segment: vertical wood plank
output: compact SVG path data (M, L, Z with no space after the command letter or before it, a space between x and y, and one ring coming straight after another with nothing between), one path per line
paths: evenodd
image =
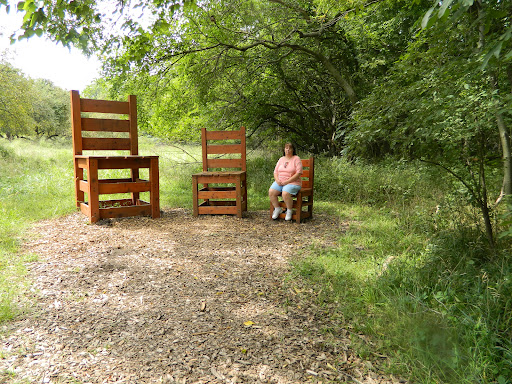
M89 190L88 197L88 203L90 210L90 222L92 223L96 222L100 219L99 206L99 200L98 169L98 160L90 157L87 161L87 170Z
M242 171L246 171L246 134L245 127L241 127L240 131L241 145L242 149L241 150L242 170Z
M239 174L236 179L236 204L237 216L238 218L242 218L242 184L241 175Z
M209 171L208 170L208 160L207 145L207 141L206 128L202 128L202 135L201 133L202 141L202 156L203 168L203 172Z
M80 183L83 179L84 173L83 169L78 166L78 163L75 158L74 163L74 169L75 191L75 197L76 207L80 209L80 204L85 201L85 196L84 192L80 189Z
M197 175L193 175L192 177L193 197L193 216L196 217L198 216L198 182Z
M150 201L152 213L152 218L160 218L159 189L159 171L158 158L151 158L151 164L149 172L149 179L151 186L150 197Z
M310 157L309 162L309 174L310 184L310 188L313 189L314 185L314 157Z
M135 182L136 181L139 179L139 175L140 173L138 168L134 168L136 169L131 169L131 180ZM140 193L136 192L132 192L134 193L131 193L132 205L137 205L137 203L140 198Z
M72 136L73 142L73 147L74 155L82 155L82 135L81 118L80 99L79 92L75 90L70 91L71 107Z
M133 155L138 155L138 144L137 121L137 114L136 95L130 95L128 100L129 104L129 110L130 132L129 134L131 143L130 154Z
M302 193L299 191L296 197L297 204L296 205L296 210L295 214L296 218L296 223L300 224L301 220L302 208L302 199L303 201Z
M82 134L80 104L80 99L79 92L75 90L70 91L71 110L72 138L74 155L82 155ZM77 208L80 208L80 203L84 201L85 197L83 192L79 188L80 181L83 180L83 169L78 167L78 163L75 159L74 164L75 195L75 201Z

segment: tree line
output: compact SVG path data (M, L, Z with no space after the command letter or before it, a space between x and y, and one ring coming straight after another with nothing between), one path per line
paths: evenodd
M66 91L54 85L51 81L43 79L31 79L10 63L4 55L0 61L0 109L0 136L9 139L23 137L27 138L39 137L54 138L58 136L70 136L70 128L69 97Z

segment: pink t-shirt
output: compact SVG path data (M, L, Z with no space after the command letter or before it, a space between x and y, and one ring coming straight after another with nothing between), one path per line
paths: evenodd
M278 176L278 180L284 182L297 173L302 175L303 171L303 168L301 160L298 156L294 155L291 159L288 159L284 156L279 159L277 163L274 171ZM292 184L302 186L302 180L299 176L299 179L289 184Z

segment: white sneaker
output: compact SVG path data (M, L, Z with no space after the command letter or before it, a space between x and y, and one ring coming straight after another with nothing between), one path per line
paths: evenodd
M275 207L272 215L272 219L275 220L276 220L283 211L284 210L280 207L277 207L276 209Z
M293 213L291 209L287 209L285 219L287 221L291 221L292 219L292 213Z

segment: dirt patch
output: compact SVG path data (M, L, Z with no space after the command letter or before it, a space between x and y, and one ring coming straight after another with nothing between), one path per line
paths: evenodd
M312 298L314 292L305 292L300 281L286 280L290 257L316 241L330 247L343 230L343 224L328 216L316 215L312 221L301 224L270 221L268 212L250 212L242 219L230 216L202 216L194 218L185 210L165 210L161 219L133 218L109 220L90 226L80 213L40 223L34 228L35 237L24 246L24 252L38 254L40 260L29 265L34 307L28 314L4 326L1 338L0 382L18 383L22 380L31 383L276 383L335 382L394 383L398 380L380 375L374 363L362 361L351 354L349 332L330 319L328 307L315 307ZM326 329L335 330L336 342L326 335Z

